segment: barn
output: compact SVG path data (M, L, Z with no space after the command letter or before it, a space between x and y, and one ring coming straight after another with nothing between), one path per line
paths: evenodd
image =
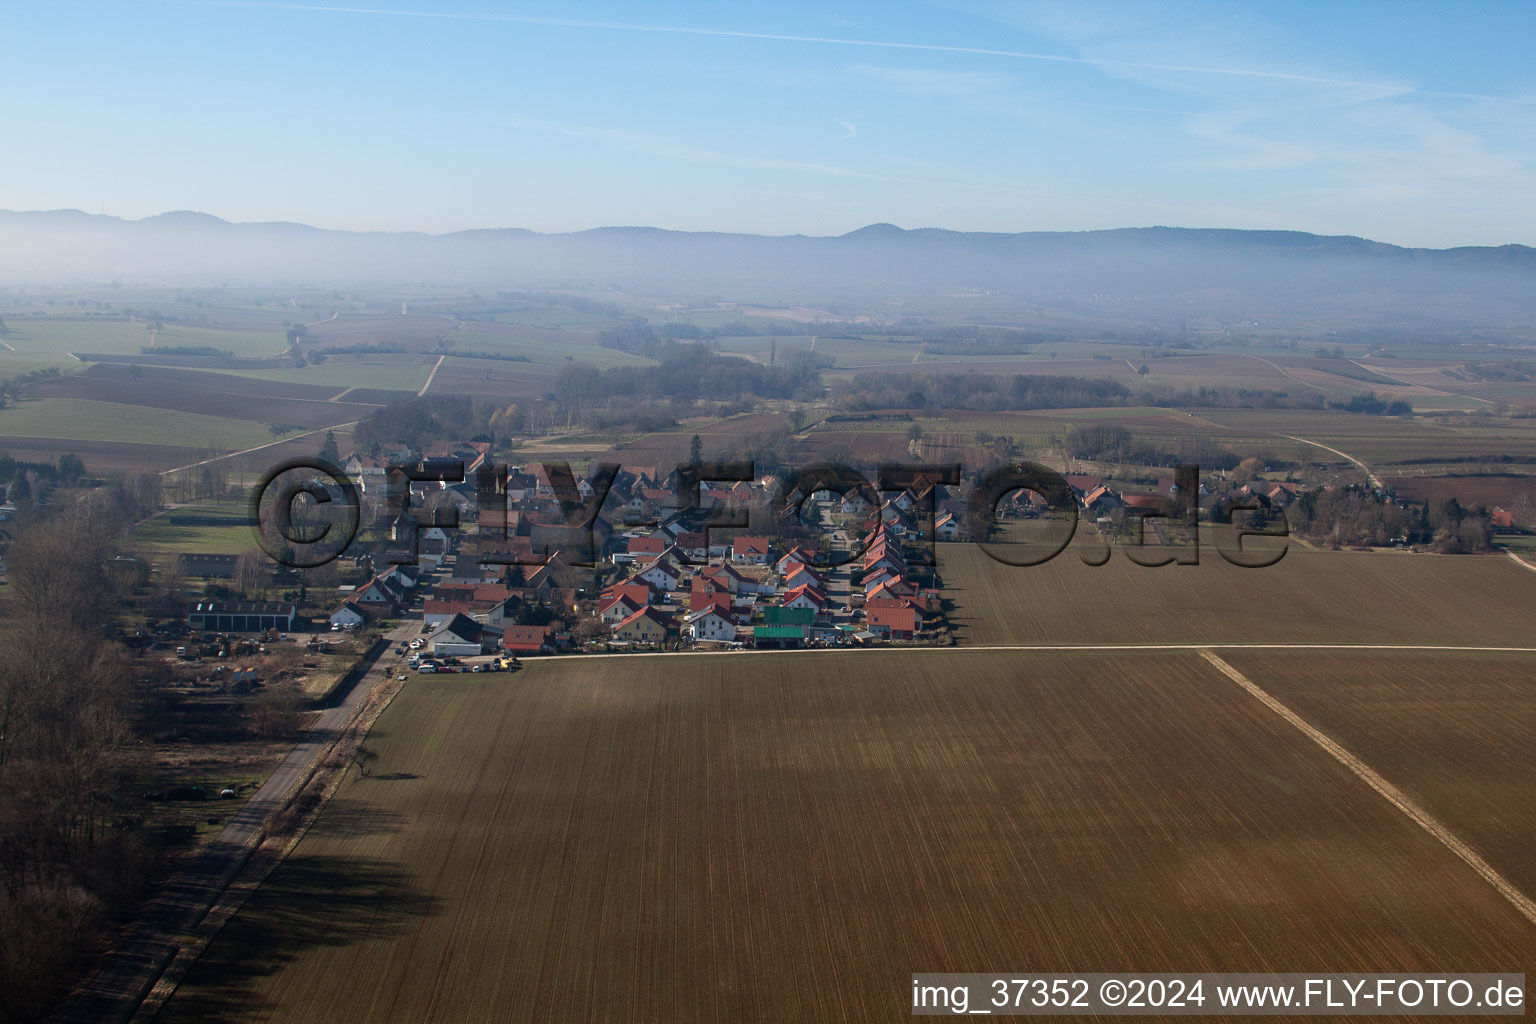
M297 608L293 603L249 601L203 601L197 603L188 616L188 623L194 629L210 632L259 632L271 629L287 632L294 629Z

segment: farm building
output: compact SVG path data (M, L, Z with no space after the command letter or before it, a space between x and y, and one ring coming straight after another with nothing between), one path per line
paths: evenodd
M760 625L754 628L754 645L760 649L789 649L803 647L809 627L790 625Z
M811 609L770 607L763 609L763 624L754 629L754 644L759 648L797 648L803 646L816 614Z
M290 632L294 627L296 607L293 603L245 601L205 601L197 603L188 616L188 623L192 628L210 632L259 632L271 629Z
M184 552L177 557L182 575L214 579L231 579L235 576L239 555L233 554L198 553Z
M435 655L472 656L481 654L487 642L493 639L500 640L499 631L493 631L463 614L457 614L440 624L430 635L426 644Z

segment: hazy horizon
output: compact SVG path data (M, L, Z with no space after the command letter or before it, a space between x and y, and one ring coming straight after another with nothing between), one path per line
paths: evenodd
M870 229L891 228L904 233L941 232L961 234L1027 235L1038 234L1083 234L1165 230L1195 232L1242 232L1304 234L1323 238L1356 239L1406 249L1442 250L1464 248L1536 247L1536 240L1509 239L1478 241L1446 246L1420 246L1360 234L1314 232L1287 226L1263 227L1240 227L1220 223L1202 224L1151 223L1071 228L966 229L937 224L900 224L887 220L871 221L842 231L821 233L748 231L719 228L680 228L657 223L596 223L556 230L543 230L512 223L483 224L443 231L428 231L409 228L347 228L284 217L256 220L234 219L209 210L185 208L168 209L133 218L110 212L85 210L77 206L46 209L22 209L0 208L0 215L40 216L76 214L134 225L179 216L210 218L231 226L292 226L345 234L415 235L434 238L481 232L521 232L552 236L608 231L655 231L664 233L738 235L746 237L828 239L843 238Z

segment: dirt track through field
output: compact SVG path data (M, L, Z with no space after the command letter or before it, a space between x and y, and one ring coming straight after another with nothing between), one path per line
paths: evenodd
M162 471L162 476L241 456L273 447L324 432L355 426L356 421L346 423L336 424L328 427L324 426L287 437L268 443L202 460Z
M438 371L442 366L446 357L444 356L439 356L426 381L417 394L419 397L425 395L430 387Z
M1285 721L1300 731L1481 875L1529 921L1536 925L1536 903L1506 879L1436 818L1345 748L1311 725L1211 650L1201 650L1201 656L1208 662Z
M1371 485L1378 489L1385 489L1381 480L1364 462L1336 448L1308 439L1291 435L1280 435L1286 438L1314 446L1339 456L1351 463L1364 472Z

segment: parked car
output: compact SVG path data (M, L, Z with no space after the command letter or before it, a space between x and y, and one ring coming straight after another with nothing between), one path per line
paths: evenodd
M417 672L424 674L431 674L439 672L439 667L433 663L423 663L417 666Z

